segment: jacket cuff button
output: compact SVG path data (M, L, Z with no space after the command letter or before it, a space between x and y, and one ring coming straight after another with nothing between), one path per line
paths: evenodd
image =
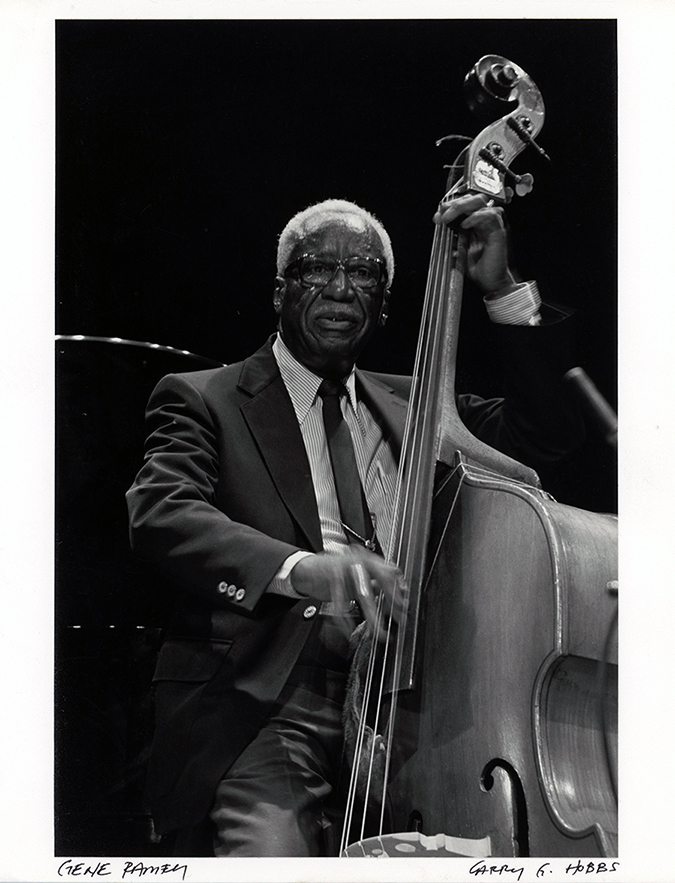
M217 588L219 593L225 593L228 589L228 585L226 582L222 581L218 584Z
M244 598L246 593L244 589L242 588L241 588L236 591L235 597L236 601L240 601Z
M229 597L234 597L237 590L237 588L234 584L230 584L227 588L227 593Z

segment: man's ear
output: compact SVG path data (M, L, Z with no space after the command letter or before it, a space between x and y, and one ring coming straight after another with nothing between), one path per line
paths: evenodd
M382 304L378 321L379 326L382 327L385 325L389 314L389 302L391 294L391 290L387 287L384 292Z
M275 286L273 298L273 304L275 312L278 316L280 314L282 307L286 289L286 281L282 276L277 276L275 282Z

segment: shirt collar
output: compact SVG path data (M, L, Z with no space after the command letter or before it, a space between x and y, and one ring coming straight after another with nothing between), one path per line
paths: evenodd
M290 397L299 424L303 423L311 406L315 402L318 389L322 381L321 377L315 374L295 358L278 333L272 347L273 352L282 378ZM355 373L353 367L350 374L342 380L347 389L350 403L354 411L358 415L355 381Z

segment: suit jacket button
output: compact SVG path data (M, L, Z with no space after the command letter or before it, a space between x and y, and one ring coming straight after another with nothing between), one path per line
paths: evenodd
M228 589L228 585L226 582L222 581L218 584L218 591L221 593L225 593Z
M240 601L244 598L246 593L244 589L242 588L241 588L236 591L236 593L235 597L236 601Z
M234 597L238 588L234 585L232 584L228 586L227 587L227 593L229 597Z
M311 605L306 607L303 613L304 618L309 619L316 615L317 610L317 606Z

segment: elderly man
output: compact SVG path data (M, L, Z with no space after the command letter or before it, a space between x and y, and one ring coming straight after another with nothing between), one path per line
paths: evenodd
M156 829L176 835L174 853L238 856L313 856L330 854L328 807L335 802L342 747L341 712L349 663L349 634L364 615L372 623L374 601L356 591L353 563L358 561L368 592L381 592L396 618L405 593L397 569L377 552L389 541L398 453L395 440L404 425L409 378L381 377L353 367L365 345L387 316L395 263L389 238L379 220L352 203L332 200L308 208L291 220L279 238L274 307L279 319L278 334L244 362L219 369L165 377L155 389L147 410L149 435L145 463L128 494L133 549L164 572L176 588L173 614L155 672L156 728L149 768L149 789ZM506 405L462 395L457 402L468 429L479 427L483 440L528 463L561 455L574 440L575 421L560 404L563 399L547 354L546 323L540 326L540 302L533 283L515 284L508 267L502 216L479 196L466 196L435 221L446 224L461 215L471 238L470 273L483 292L492 319L522 326L504 330L506 347L514 351ZM559 401L554 415L546 405L553 395ZM520 366L529 359L528 378Z

